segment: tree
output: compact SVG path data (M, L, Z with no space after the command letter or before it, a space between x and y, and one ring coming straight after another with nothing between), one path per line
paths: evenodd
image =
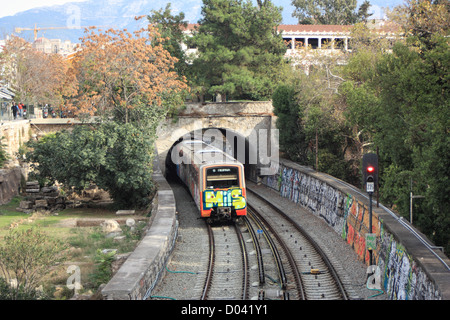
M26 104L42 104L47 103L55 106L59 106L63 104L66 97L74 93L75 85L75 79L70 72L70 62L64 59L61 55L55 54L46 54L38 51L31 46L31 44L20 38L13 36L6 43L4 50L0 56L0 66L2 66L2 78L12 90L15 94L15 99Z
M392 11L388 12L388 17L400 25L401 25L405 34L418 45L422 44L431 49L432 44L431 39L434 34L449 35L450 25L450 5L448 1L413 0L407 0L405 4L395 7Z
M280 130L280 136L279 134L281 152L284 152L286 157L292 160L303 164L307 163L307 150L308 146L305 135L303 124L303 111L300 107L296 99L297 92L294 86L280 85L275 91L272 98L274 109L274 113L277 117L277 126Z
M383 152L383 159L387 166L397 166L399 172L410 172L410 178L421 183L415 185L415 193L425 196L417 213L417 225L435 241L449 248L449 237L447 232L449 225L449 212L450 200L448 196L450 192L449 185L449 159L450 147L449 130L450 126L449 81L450 58L448 40L443 36L435 35L431 38L434 44L432 48L421 52L404 44L397 44L394 48L393 54L385 56L378 66L379 79L375 82L380 89L380 108L377 119L377 131L374 137L375 142ZM404 215L408 216L409 204L404 204L397 209ZM396 178L392 176L385 176L386 181Z
M71 132L65 131L59 132L45 136L37 142L33 141L28 142L31 151L27 153L26 158L31 165L32 173L41 181L45 181L51 184L56 181L63 184L68 189L75 188L75 191L80 191L93 184L109 192L117 207L139 207L147 204L148 197L153 190L152 170L153 148L155 137L154 129L143 130L132 122L126 124L110 121L94 127L77 126Z
M449 98L449 77L450 59L447 34L448 29L442 27L441 15L431 13L440 10L438 5L417 1L411 1L413 8L407 6L405 12L415 12L414 16L408 15L403 16L403 30L407 31L405 41L397 41L390 52L381 42L375 43L362 38L355 53L353 53L344 69L344 77L348 80L340 86L340 94L345 107L345 115L348 122L361 133L362 142L378 147L380 152L380 200L386 205L390 206L403 216L409 218L410 206L409 193L419 194L425 197L414 202L414 224L437 244L445 247L447 252L450 248L448 229L450 224L449 217L449 153L450 141L448 137L450 111ZM420 25L420 28L411 28L412 25Z
M204 0L202 10L202 18L199 22L199 26L190 40L191 45L198 47L198 53L193 62L191 78L195 80L197 85L204 87L206 92L212 95L220 94L233 98L257 100L269 99L272 94L276 84L283 75L284 68L288 66L284 59L284 55L286 48L280 35L275 31L281 20L280 8L275 7L270 1L260 2L260 6L256 7L249 1L233 0Z
M115 119L126 123L130 122L132 117L137 121L141 121L150 116L160 117L166 114L176 100L181 105L183 93L187 88L184 79L179 77L174 70L175 58L171 57L168 51L163 48L161 38L154 27L150 26L146 29L140 29L132 34L124 30L109 29L104 32L91 30L82 40L81 49L76 58L74 65L79 83L79 90L77 96L73 100L73 105L78 114L82 113L95 114L106 116L114 115ZM168 101L172 104L168 106ZM175 99L177 95L179 99Z
M298 18L299 24L318 24L341 25L348 25L367 20L368 17L372 15L367 12L370 7L369 1L365 0L356 12L357 0L292 0L292 4L295 8L292 16Z
M10 287L6 298L13 300L20 299L29 299L36 298L36 289L49 268L65 260L65 256L64 249L67 247L60 242L53 239L39 229L29 229L20 231L12 230L6 235L0 247L0 273L5 281L16 279L17 285Z
M186 55L182 47L182 43L186 43L186 36L183 31L187 28L188 23L184 20L185 14L182 12L175 16L171 14L171 3L168 3L165 9L156 10L152 10L150 15L146 16L149 22L156 25L160 34L162 39L161 43L164 49L166 49L172 57L177 58L177 60L174 65L175 70L181 75L185 75L187 66ZM153 45L158 45L160 44L157 40Z

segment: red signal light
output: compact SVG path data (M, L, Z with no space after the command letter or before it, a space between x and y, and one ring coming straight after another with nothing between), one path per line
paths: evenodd
M375 170L376 169L372 166L368 166L366 170L368 171L366 172L373 173Z

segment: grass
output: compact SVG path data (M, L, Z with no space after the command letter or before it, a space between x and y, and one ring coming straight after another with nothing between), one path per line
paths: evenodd
M37 227L52 237L61 241L68 246L66 262L62 265L49 268L43 285L52 297L55 291L60 291L56 296L60 299L69 298L73 291L67 289L66 284L70 275L67 271L70 265L76 265L80 267L81 273L81 283L83 287L79 293L89 291L96 292L98 284L94 279L105 278L97 273L102 269L97 267L96 260L101 249L116 249L118 254L127 253L133 251L142 236L143 230L146 224L136 222L136 228L133 232L127 225L120 225L125 239L121 241L117 241L105 235L100 226L77 227L72 223L66 223L74 219L93 218L97 220L118 219L114 211L101 208L69 208L59 211L57 215L46 213L25 214L16 210L22 198L17 196L10 203L0 206L0 244L2 243L3 237L9 233L11 226L18 230Z

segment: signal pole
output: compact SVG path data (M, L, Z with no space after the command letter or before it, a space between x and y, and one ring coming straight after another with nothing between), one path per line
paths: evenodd
M378 171L379 173L378 164L378 158L377 154L371 153L363 155L363 163L362 167L363 181L366 191L369 196L369 231L366 235L366 247L369 252L370 265L372 265L372 253L374 248L376 248L376 234L372 234L372 196L375 190L375 186L378 182Z

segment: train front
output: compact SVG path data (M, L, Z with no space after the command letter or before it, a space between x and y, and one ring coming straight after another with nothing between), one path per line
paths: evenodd
M236 164L207 165L202 168L202 197L201 216L208 219L208 222L227 221L235 221L240 217L247 215L246 193L244 171L242 164Z

